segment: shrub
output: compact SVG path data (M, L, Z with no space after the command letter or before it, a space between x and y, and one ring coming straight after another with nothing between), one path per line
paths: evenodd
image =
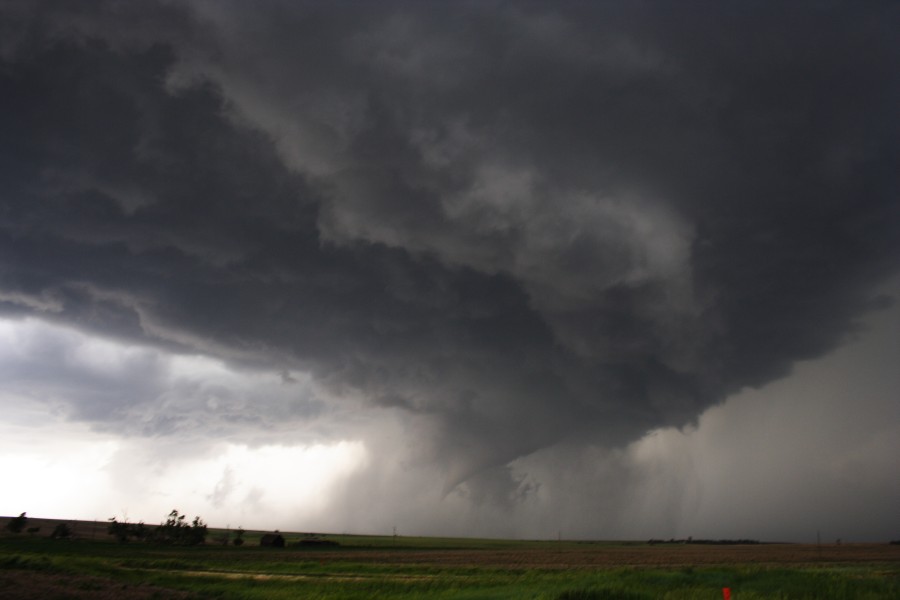
M71 537L72 533L70 527L65 523L60 523L56 525L56 526L50 537L53 539L67 539Z
M110 534L114 536L118 542L123 543L127 542L129 537L131 536L131 525L126 522L118 522L116 518L113 517L107 520L110 522L106 531Z
M25 511L17 517L13 518L7 523L6 527L10 532L15 533L21 533L25 527L28 521Z

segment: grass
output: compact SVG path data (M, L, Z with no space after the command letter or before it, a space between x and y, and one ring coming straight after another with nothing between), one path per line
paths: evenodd
M733 600L792 599L840 600L900 598L900 554L889 554L878 562L860 562L849 554L845 562L787 565L746 563L675 566L588 564L596 552L625 550L629 556L654 561L666 556L678 558L680 549L661 549L639 544L591 544L436 538L408 538L401 540L363 536L327 536L341 542L339 549L300 548L272 549L249 545L241 547L211 546L183 548L134 543L122 544L90 540L60 541L37 537L18 536L0 538L0 574L28 572L24 581L55 577L65 582L65 594L56 597L87 598L104 586L152 586L154 598L177 597L232 600L307 598L322 599L409 599L486 600L511 598L554 600L722 599L722 587L731 587ZM23 589L8 597L28 598Z

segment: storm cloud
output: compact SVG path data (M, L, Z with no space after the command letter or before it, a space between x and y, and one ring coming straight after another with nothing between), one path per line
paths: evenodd
M296 427L330 414L327 438L342 421L355 432L395 414L419 464L433 469L436 495L460 492L470 503L516 504L535 489L514 467L528 457L564 465L572 448L622 449L653 430L691 426L708 409L731 395L788 376L798 361L820 358L850 340L865 317L893 302L883 285L898 273L900 205L897 201L898 7L895 3L504 3L144 2L4 2L0 28L0 311L11 319L35 318L142 348L119 385L70 393L68 418L107 428L117 419L136 437L225 436ZM184 356L203 355L267 380L265 391L220 389L229 412L199 401L195 387L165 393L154 387L155 349ZM622 476L612 466L594 474L598 482Z

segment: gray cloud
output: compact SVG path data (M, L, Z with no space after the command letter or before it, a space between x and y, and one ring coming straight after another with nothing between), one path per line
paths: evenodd
M91 423L96 431L128 437L144 437L152 439L178 438L165 442L176 446L181 441L207 447L211 441L229 441L253 445L286 441L311 443L332 438L332 420L349 408L334 400L327 404L306 377L286 384L278 374L228 369L224 363L206 357L170 354L147 346L133 346L91 337L80 332L30 319L22 321L4 320L0 332L4 348L0 355L0 373L4 381L3 392L9 406L40 407L46 414L46 422L71 421ZM16 421L10 413L6 420Z
M53 2L9 5L2 18L5 37L0 87L2 209L0 213L0 308L9 315L33 314L124 340L149 341L172 350L210 353L243 368L309 371L327 395L362 399L368 410L406 413L425 461L438 467L446 494L464 482L470 499L518 497L530 488L506 473L511 462L560 443L619 447L658 427L685 425L726 395L785 376L796 361L820 356L843 342L866 312L878 306L875 287L896 271L898 251L897 150L896 6L889 4L753 4L441 4L399 3L359 6L271 3L249 9L241 3L98 3L87 7ZM114 419L119 394L106 402L78 400L77 419ZM188 425L173 417L153 432L184 430ZM190 403L199 391L184 389L173 396Z

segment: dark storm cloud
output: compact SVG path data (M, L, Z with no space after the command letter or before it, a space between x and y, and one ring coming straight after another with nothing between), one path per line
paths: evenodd
M32 312L112 335L209 352L243 364L272 369L306 368L333 391L364 397L370 406L405 411L429 444L422 457L443 466L449 487L493 468L566 439L620 445L655 427L684 424L727 394L786 374L796 360L819 356L839 344L873 303L872 289L897 269L898 244L896 78L898 9L894 3L778 3L464 4L185 3L31 3L4 7L0 98L2 206L0 210L0 301L5 312ZM501 496L496 479L471 491Z

